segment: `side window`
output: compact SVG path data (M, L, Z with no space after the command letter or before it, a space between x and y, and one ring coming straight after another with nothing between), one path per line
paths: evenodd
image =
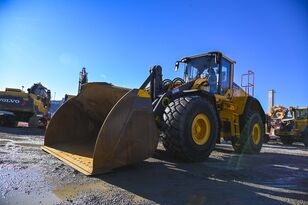
M230 62L223 58L222 59L222 63L221 80L221 94L224 95L225 95L227 90L229 89L230 83L230 78L231 66Z

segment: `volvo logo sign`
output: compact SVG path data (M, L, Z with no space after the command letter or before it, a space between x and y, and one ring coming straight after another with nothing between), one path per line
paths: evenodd
M20 103L20 100L16 99L10 99L4 98L0 98L0 104L2 102L3 103L18 104Z

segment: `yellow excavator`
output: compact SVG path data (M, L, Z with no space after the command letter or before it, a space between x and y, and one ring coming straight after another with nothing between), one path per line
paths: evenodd
M123 166L141 161L151 156L156 149L160 137L167 152L174 156L183 160L192 162L206 160L213 150L218 139L231 140L234 150L238 153L260 153L265 133L264 127L265 123L265 114L258 100L250 95L233 82L234 66L235 62L220 52L211 52L204 54L183 58L175 63L176 70L184 68L184 77L171 80L162 80L162 66L155 66L151 68L149 76L139 89L131 89L115 86L106 82L84 84L81 88L81 92L75 97L67 101L54 115L47 128L43 149L79 171L87 175L99 174Z
M29 127L46 127L49 117L48 111L50 107L50 90L45 87L40 83L34 83L26 92L20 89L14 88L6 88L5 91L0 91L0 125L16 127L19 121L28 122Z

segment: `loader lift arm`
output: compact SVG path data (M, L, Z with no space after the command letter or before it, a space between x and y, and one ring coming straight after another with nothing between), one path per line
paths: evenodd
M187 82L176 88L168 91L164 93L162 90L162 69L160 65L154 65L150 70L150 74L144 82L140 88L141 89L145 90L149 85L149 89L152 101L153 112L154 118L157 124L160 129L163 125L162 120L163 122L163 115L166 108L169 104L171 102L178 98L188 96L199 96L204 98L215 104L215 97L213 93L208 92L204 90L198 90L196 89L192 90L188 89L191 88L195 81L195 80Z

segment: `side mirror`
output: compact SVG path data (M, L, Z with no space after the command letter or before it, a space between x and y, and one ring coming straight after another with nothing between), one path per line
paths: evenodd
M176 60L175 66L175 70L176 72L179 68L179 63L181 62L177 61Z

